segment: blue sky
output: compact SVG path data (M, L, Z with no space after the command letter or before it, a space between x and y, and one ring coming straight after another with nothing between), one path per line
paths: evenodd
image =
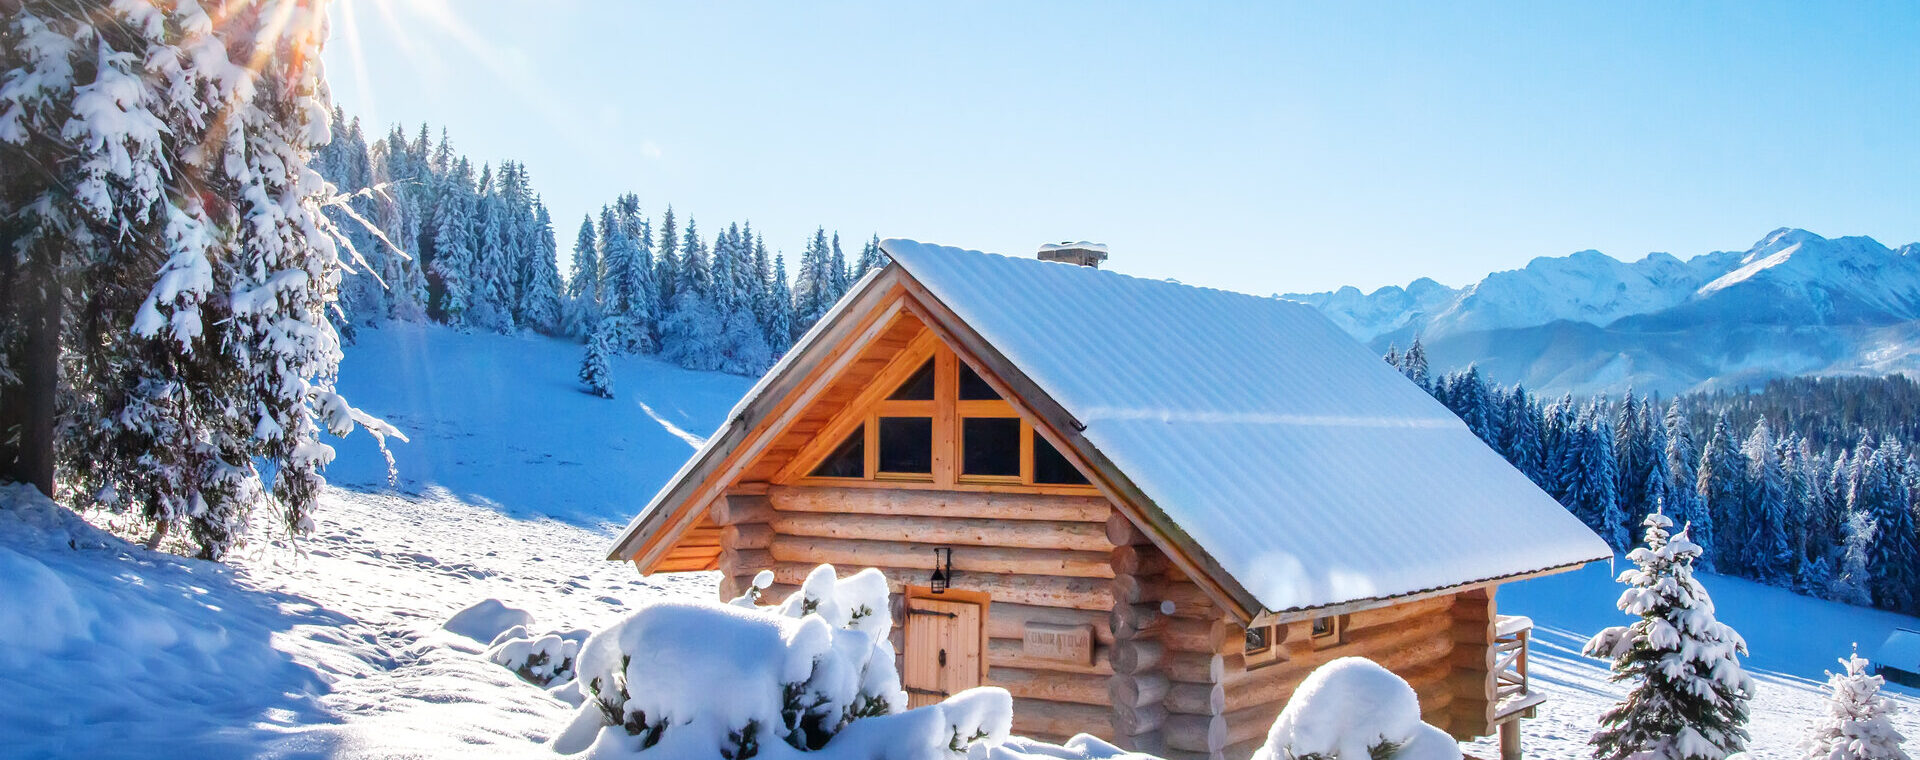
M1423 275L1457 286L1538 257L1594 248L1628 260L1658 249L1682 256L1747 246L1776 226L1800 226L1828 236L1866 234L1893 245L1920 240L1920 3L1489 4L773 3L508 2L495 0L337 0L327 62L336 103L376 124L447 125L458 149L483 160L522 159L554 212L561 249L570 248L582 214L629 190L655 215L669 202L704 225L749 218L772 246L794 255L817 224L857 241L874 232L1025 256L1043 242L1085 238L1110 243L1118 271L1259 293L1402 284Z

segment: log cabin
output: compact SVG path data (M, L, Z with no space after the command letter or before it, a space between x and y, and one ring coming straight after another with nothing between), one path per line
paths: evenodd
M1099 268L1107 253L1097 245L1047 246L1032 260L888 239L889 264L860 280L741 401L722 425L620 535L609 558L634 562L641 572L719 571L721 597L739 595L762 569L773 573L772 599L791 593L815 565L882 569L895 593L895 647L911 702L920 705L975 685L1004 686L1015 698L1015 732L1055 740L1081 732L1169 758L1248 758L1305 674L1337 656L1366 656L1404 677L1417 694L1426 720L1463 740L1500 733L1503 756L1519 756L1518 725L1545 697L1526 683L1526 619L1496 614L1497 586L1612 556L1608 546L1432 398L1313 309L1299 303L1126 276Z

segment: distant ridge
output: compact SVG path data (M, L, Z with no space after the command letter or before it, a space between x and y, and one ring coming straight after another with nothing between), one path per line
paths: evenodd
M1518 381L1550 393L1621 392L1629 387L1665 393L1745 385L1784 375L1920 373L1920 242L1892 248L1864 236L1828 238L1800 229L1781 227L1743 251L1709 252L1684 261L1668 253L1652 253L1630 264L1590 249L1561 257L1538 257L1521 269L1497 272L1465 288L1451 288L1426 278L1365 293L1349 286L1330 292L1282 295L1317 307L1349 333L1381 351L1420 336L1436 370L1476 363L1501 383Z

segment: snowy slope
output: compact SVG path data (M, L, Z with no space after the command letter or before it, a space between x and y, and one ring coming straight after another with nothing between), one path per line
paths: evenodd
M615 399L607 400L584 392L576 376L583 348L578 343L535 336L501 336L484 332L464 333L441 326L389 323L378 329L360 329L357 343L347 348L340 389L356 405L404 430L412 442L393 446L403 493L447 492L469 503L493 504L515 516L548 516L584 525L626 521L716 427L721 418L753 382L751 378L691 371L642 357L614 357ZM360 435L333 442L341 456L327 474L333 484L358 488L385 487L387 471L370 438Z
M692 448L631 402L644 401L681 430L711 431L744 383L740 378L680 372L638 359L618 362L622 401L591 399L566 382L578 353L566 344L420 328L387 329L347 349L350 376L370 358L443 370L356 377L360 404L444 396L439 403L392 404L421 435L397 449L403 465L437 468L404 473L413 494L330 488L318 511L319 530L295 552L255 547L224 567L132 547L14 490L0 497L0 758L467 758L551 756L534 743L557 734L572 709L479 656L481 644L443 631L441 623L461 608L491 597L531 613L537 632L600 627L647 598L713 595L717 577L709 572L638 577L630 566L602 559L611 535L593 512L592 487L563 482L575 476L649 495ZM1790 744L1818 708L1816 683L1849 641L1875 644L1890 627L1920 621L1822 602L1732 579L1705 577L1723 618L1747 636L1762 690L1753 725L1761 758L1788 758ZM1531 758L1585 758L1580 742L1616 690L1600 665L1573 653L1590 633L1625 620L1612 607L1619 590L1603 565L1585 571L1507 586L1498 599L1502 613L1532 615L1539 625L1534 677L1553 697L1527 731ZM378 483L381 464L371 447L343 446L334 474L359 473ZM1903 694L1899 728L1920 737L1920 701ZM564 467L515 449L559 446L581 463ZM450 368L510 368L492 376ZM556 369L537 365L539 354L565 363Z
M1356 289L1285 296L1316 306L1352 334L1379 350L1422 337L1434 368L1444 371L1477 362L1502 381L1521 381L1550 393L1620 391L1630 386L1666 392L1748 383L1782 375L1920 372L1920 344L1912 340L1920 320L1920 243L1892 250L1867 237L1824 238L1803 230L1780 228L1743 251L1713 252L1684 261L1660 252L1628 264L1594 251L1535 260L1523 269L1496 273L1459 291L1427 286L1425 299L1410 298L1411 289L1385 288L1362 297Z

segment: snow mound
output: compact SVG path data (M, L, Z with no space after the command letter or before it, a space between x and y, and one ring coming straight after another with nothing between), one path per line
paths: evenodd
M524 628L532 625L534 620L531 614L524 610L511 607L497 599L488 598L459 611L442 625L448 631L484 643L493 643L504 633L517 626Z
M544 687L555 683L573 680L573 667L582 642L556 633L534 636L528 634L523 626L516 626L495 638L485 655L491 661L513 671L527 681Z
M996 744L978 744L969 750L968 760L1156 760L1154 756L1126 751L1089 734L1077 734L1064 744L1057 745L1023 737L1012 737Z
M1311 757L1329 760L1364 760L1383 757L1392 760L1461 760L1459 745L1443 731L1421 721L1417 695L1404 680L1370 660L1359 657L1345 657L1331 661L1312 672L1297 689L1270 730L1266 743L1255 753L1254 760L1288 760Z

